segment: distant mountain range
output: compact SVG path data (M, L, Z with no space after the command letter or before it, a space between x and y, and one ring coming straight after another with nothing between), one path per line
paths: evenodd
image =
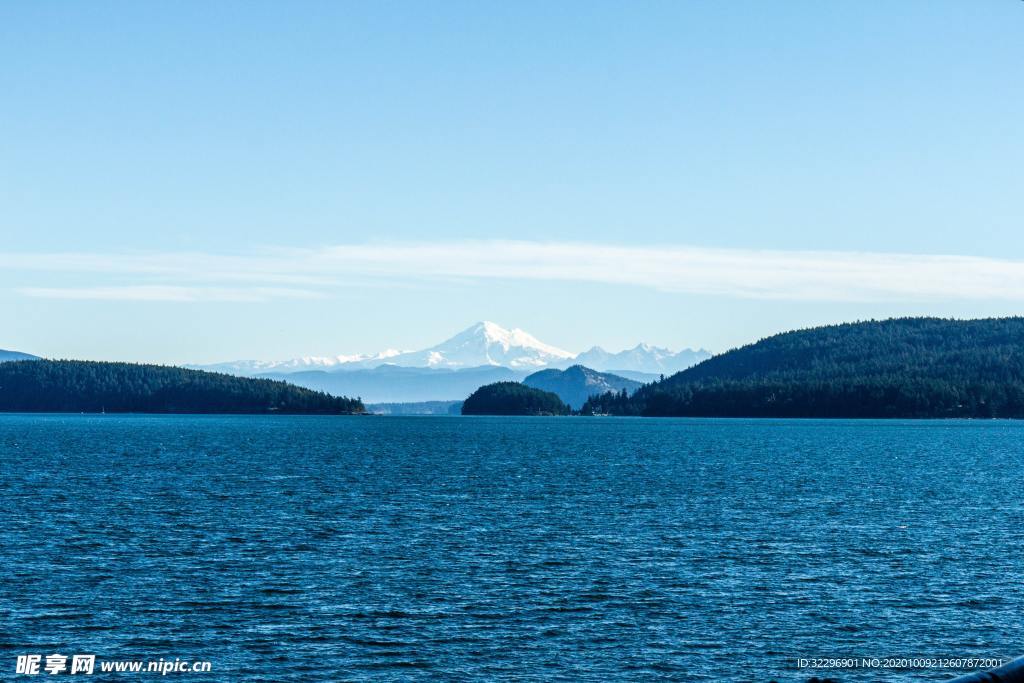
M353 369L376 366L387 362L388 358L401 352L393 350L388 350L378 354L370 355L335 356L331 357L310 356L280 361L241 360L202 365L189 364L184 367L241 376L255 376L268 373L282 374L312 371L324 371L342 368Z
M371 403L462 400L480 386L499 381L521 381L531 372L548 368L563 369L578 364L640 382L650 382L691 366L710 356L707 351L687 349L677 352L644 344L614 354L596 346L579 355L542 342L523 330L506 328L484 320L438 344L418 351L386 350L376 354L356 355L313 356L280 361L241 360L207 365L191 365L186 367L243 376L279 379L338 395L360 396Z
M703 349L695 350L689 348L674 352L666 348L655 347L642 343L633 348L616 353L610 353L597 345L575 357L572 363L602 371L609 371L622 376L628 376L640 372L644 377L641 381L655 378L659 375L670 375L693 366L711 356L709 352Z
M494 323L485 321L476 324L438 344L418 351L402 351L390 349L374 354L321 357L313 356L281 361L263 361L245 360L190 367L242 375L297 372L307 370L347 371L374 368L384 364L395 366L442 369L461 369L485 366L495 366L521 370L528 370L570 363L575 354L541 342L524 330L516 329L508 330Z
M577 409L590 393L627 388L630 392L641 383L649 383L693 365L710 356L707 351L687 349L677 352L644 344L614 354L596 346L578 355L548 344L520 329L506 329L492 322L483 321L475 324L439 344L417 351L386 350L375 354L323 356L311 356L280 361L241 360L205 365L185 365L189 369L218 372L235 376L278 380L339 396L360 397L368 403L408 404L435 401L461 401L481 386L502 381L521 382L537 371L553 370L534 379L559 385L563 400ZM0 361L39 360L38 356L10 350L0 350ZM395 406L382 407L382 412L422 412L423 406ZM585 365L586 376L576 369L563 377L559 372L575 365Z

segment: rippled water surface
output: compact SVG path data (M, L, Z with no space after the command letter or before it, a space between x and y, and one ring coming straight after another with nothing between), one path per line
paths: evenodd
M797 657L1010 656L1020 653L1024 623L1024 424L1007 422L898 422L483 418L92 416L0 416L0 679L13 674L15 654L81 651L109 659L210 659L214 673L178 675L183 680L698 680L805 681L817 672L795 670ZM843 681L899 680L899 673L855 670L831 674ZM941 680L954 673L932 670L906 678Z

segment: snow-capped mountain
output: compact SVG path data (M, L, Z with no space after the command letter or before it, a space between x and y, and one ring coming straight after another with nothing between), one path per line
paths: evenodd
M610 353L597 345L575 357L575 363L598 371L626 371L668 375L688 368L710 357L710 353L702 349L697 350L689 349L674 352L666 348L655 347L642 343L633 348L616 353Z
M437 345L418 351L389 350L374 354L325 356L311 356L282 361L265 361L245 360L190 367L239 375L287 374L308 371L341 372L376 368L383 365L446 370L494 366L526 371L538 370L550 367L562 369L577 363L595 370L645 373L649 375L670 374L691 366L710 356L706 351L686 349L678 352L642 344L622 352L612 353L596 346L578 355L542 342L521 329L507 329L487 320L475 324Z
M438 345L419 351L400 354L390 358L387 362L402 366L440 368L463 368L489 365L520 369L542 368L571 360L575 354L541 342L520 328L508 330L492 322L484 321L474 325Z

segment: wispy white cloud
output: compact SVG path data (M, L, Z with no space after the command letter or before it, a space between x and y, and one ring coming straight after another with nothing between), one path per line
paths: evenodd
M187 302L214 301L225 302L258 302L284 298L321 298L324 294L315 291L294 289L257 287L247 288L193 287L152 285L127 285L123 286L79 287L18 287L19 292L29 297L74 300L87 300Z
M23 293L33 296L178 301L206 300L245 301L326 294L337 287L361 281L407 283L411 280L535 280L588 282L640 287L670 292L746 298L819 301L1024 300L1024 261L977 257L887 253L715 249L678 245L628 247L617 245L512 241L466 241L441 243L357 244L304 249L268 249L246 254L185 253L0 253L0 267L5 271L68 273L85 280L80 288L21 287ZM111 286L94 281L102 277L132 280Z

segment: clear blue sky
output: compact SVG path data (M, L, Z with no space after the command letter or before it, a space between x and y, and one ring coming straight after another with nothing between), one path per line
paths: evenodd
M276 2L11 2L0 5L0 300L5 316L0 346L53 356L183 362L357 352L429 345L481 318L524 328L549 343L575 350L597 343L614 350L638 342L723 349L790 327L890 314L999 315L1024 311L1024 3L1014 0L798 1L683 2ZM848 294L862 258L871 287ZM957 256L949 279L931 255Z

